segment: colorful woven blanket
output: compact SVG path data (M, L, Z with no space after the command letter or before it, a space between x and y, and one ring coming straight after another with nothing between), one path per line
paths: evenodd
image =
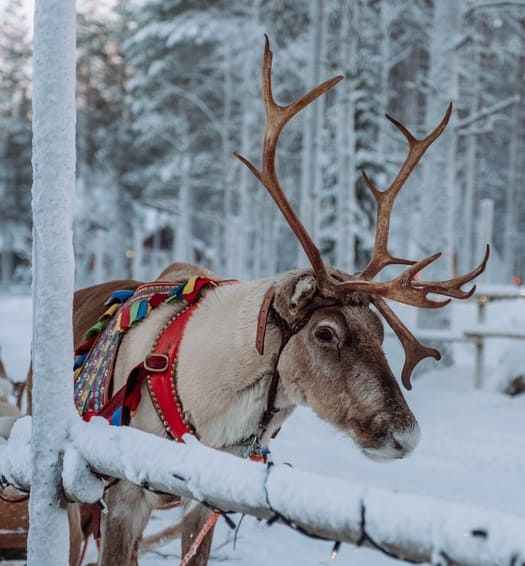
M107 309L94 326L89 329L85 336L86 341L75 351L74 378L74 402L80 416L89 411L99 412L109 399L108 394L111 388L111 382L115 360L121 341L127 330L136 325L161 304L167 303L180 302L182 308L185 303L193 303L204 286L217 284L207 277L193 277L181 283L163 282L147 283L137 288L135 292L126 290L113 292L106 303Z

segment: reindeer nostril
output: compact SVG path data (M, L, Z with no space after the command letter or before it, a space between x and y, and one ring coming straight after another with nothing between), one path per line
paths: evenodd
M402 456L409 453L414 449L418 442L420 434L419 426L416 423L412 428L401 431L397 431L392 434L390 447Z

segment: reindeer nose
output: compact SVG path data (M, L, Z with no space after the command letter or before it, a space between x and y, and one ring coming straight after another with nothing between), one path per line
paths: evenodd
M400 429L391 430L387 440L380 446L372 448L364 448L363 453L373 460L380 461L403 458L415 448L420 438L420 430L417 422L410 426Z
M394 431L392 434L392 445L399 457L403 457L411 452L418 444L420 436L420 428L416 421L412 427L399 431Z

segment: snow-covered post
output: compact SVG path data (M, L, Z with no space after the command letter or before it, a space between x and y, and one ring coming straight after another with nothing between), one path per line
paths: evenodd
M33 213L34 217L33 240L33 372L32 483L30 503L30 519L28 564L43 566L59 566L68 564L69 543L67 515L61 487L62 461L68 426L74 411L71 371L73 345L72 332L72 302L74 283L74 266L72 226L75 179L75 83L76 11L75 0L38 0L35 7L33 77Z
M487 244L492 246L493 242L494 220L494 211L495 207L494 200L490 198L481 199L479 210L478 239L476 247L476 251L477 257L482 257L484 248ZM492 282L492 270L490 264L487 272L482 277L485 282Z
M476 252L479 257L482 253L483 247L488 244L492 246L493 236L494 214L494 203L493 199L486 198L481 200L480 207L480 215L478 227L478 239L476 247ZM484 378L484 361L485 355L484 350L485 340L483 336L479 335L476 339L476 350L474 380L475 388L482 389ZM486 321L486 300L481 296L479 299L478 323L483 325ZM490 270L483 277L490 282L492 279Z

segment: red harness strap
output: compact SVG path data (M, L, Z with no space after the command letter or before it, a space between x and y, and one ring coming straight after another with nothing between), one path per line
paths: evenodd
M175 316L158 338L151 352L144 361L144 366L147 373L147 380L148 390L157 413L171 437L179 442L183 442L182 436L188 433L195 434L195 432L185 419L183 409L177 393L176 376L178 352L187 323L199 305L199 301L186 306L182 311ZM153 363L159 363L160 367L155 367ZM159 360L164 363L160 365Z
M182 438L185 433L195 434L194 430L185 420L182 407L177 394L176 381L177 356L187 323L196 309L199 305L199 301L188 305L174 317L162 331L149 354L131 371L125 384L98 413L88 411L84 415L84 419L89 420L94 416L101 416L109 420L112 424L121 425L128 425L131 417L136 410L141 400L141 385L146 380L151 398L159 417L170 436L179 442L183 442Z

